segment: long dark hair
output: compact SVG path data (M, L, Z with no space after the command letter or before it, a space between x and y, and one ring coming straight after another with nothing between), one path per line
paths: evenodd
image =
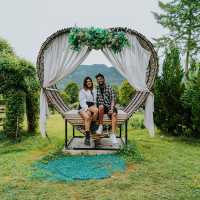
M86 78L85 76L83 83L83 87L85 90L88 89L93 90L93 83L92 79L88 76ZM87 80L90 80L92 83L92 87L90 88L88 88L87 84Z

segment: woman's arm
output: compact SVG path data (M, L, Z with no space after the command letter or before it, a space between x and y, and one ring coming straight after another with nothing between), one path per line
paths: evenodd
M79 98L81 109L81 111L87 111L88 107L88 105L86 103L86 96L84 92L82 91L84 90L80 90L79 94Z
M97 101L97 92L95 88L93 91L94 102L96 105Z

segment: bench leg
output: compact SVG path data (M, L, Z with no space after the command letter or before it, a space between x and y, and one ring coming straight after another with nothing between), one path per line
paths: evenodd
M75 129L73 125L73 137L75 137Z
M65 120L65 148L68 148L68 143L67 145L68 141L68 129L67 131L68 125L66 118Z
M127 145L128 137L127 133L128 125L128 120L126 120L125 123L125 145Z
M120 133L119 137L121 138L122 132L122 125L120 123Z

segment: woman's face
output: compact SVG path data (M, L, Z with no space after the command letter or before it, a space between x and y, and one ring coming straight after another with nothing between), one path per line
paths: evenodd
M89 88L93 87L91 86L93 85L91 80L89 79L87 79L86 82L87 87Z

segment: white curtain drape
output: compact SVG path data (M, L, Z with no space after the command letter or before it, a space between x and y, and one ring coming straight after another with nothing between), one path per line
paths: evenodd
M149 130L150 135L153 136L154 134L154 124L153 120L154 102L154 96L149 90L146 85L146 71L148 66L151 53L143 48L135 36L128 34L126 34L130 44L130 47L127 47L123 49L120 53L115 54L111 49L107 48L105 48L102 50L104 54L108 59L111 63L129 82L137 91L147 91L149 94L145 103L145 116L144 123L145 127Z
M88 55L90 51L89 51L88 47L83 47L79 52L77 51L73 51L70 46L68 42L68 38L67 34L63 34L52 41L44 52L44 73L43 88L51 87L51 86L55 84L60 80L71 73L72 72L85 60ZM46 121L48 114L48 105L46 96L44 92L44 89L41 89L40 100L40 131L41 133L45 138L46 134Z

